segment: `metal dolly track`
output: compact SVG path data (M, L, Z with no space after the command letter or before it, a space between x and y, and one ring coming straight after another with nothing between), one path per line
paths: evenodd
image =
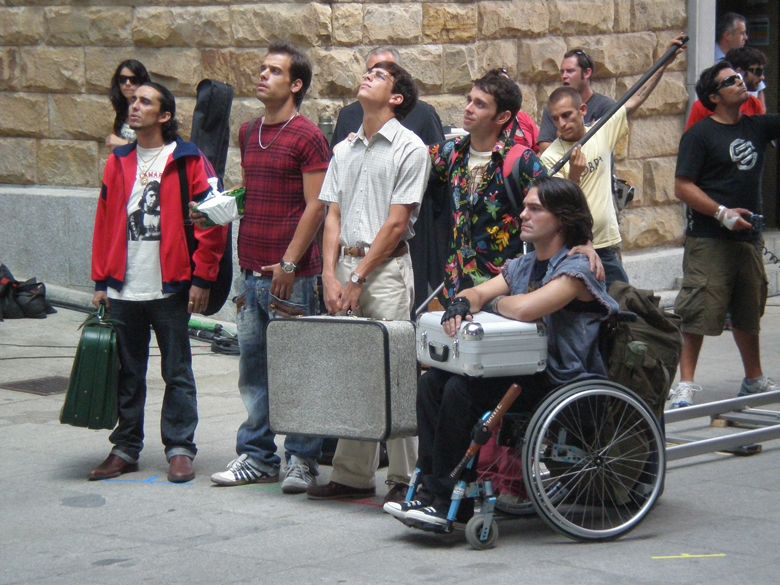
M667 442L676 443L666 449L666 461L671 461L717 451L729 451L740 454L751 454L760 452L760 447L754 443L780 438L780 412L768 410L755 410L750 407L780 402L780 390L713 402L688 407L665 411L664 418L666 424L707 416L728 421L740 426L756 427L751 430L743 431L719 437L697 440L667 435Z

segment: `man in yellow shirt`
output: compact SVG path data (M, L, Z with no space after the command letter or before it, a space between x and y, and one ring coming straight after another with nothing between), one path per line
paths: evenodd
M576 148L569 162L557 174L578 183L585 194L594 220L593 233L593 245L600 257L606 273L607 289L613 281L629 281L622 265L619 246L621 242L616 211L613 204L611 176L612 154L616 146L628 133L627 117L639 108L656 87L671 60L662 67L581 147ZM572 87L563 86L556 89L549 97L548 108L559 135L541 155L541 162L549 169L586 134L589 128L584 121L587 109L578 91ZM673 40L674 45L682 45L682 37Z

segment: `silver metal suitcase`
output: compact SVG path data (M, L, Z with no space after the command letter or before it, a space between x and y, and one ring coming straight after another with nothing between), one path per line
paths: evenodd
M441 326L442 311L423 313L418 319L416 335L418 360L423 365L473 377L496 377L534 374L545 369L547 354L547 338L543 324L519 322L486 312L480 312L474 315L472 321L463 323L456 337L448 337Z
M275 433L334 437L368 440L380 440L416 434L416 409L417 367L415 349L414 323L407 321L385 321L353 317L314 316L274 320L269 323L267 330L267 343L270 425Z

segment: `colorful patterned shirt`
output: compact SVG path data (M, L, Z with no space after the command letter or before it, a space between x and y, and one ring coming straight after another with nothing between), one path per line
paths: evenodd
M460 291L477 285L488 280L499 273L507 261L522 254L523 247L520 238L520 219L512 210L504 185L504 160L515 143L503 134L493 148L491 160L485 168L476 173L469 172L468 165L470 146L470 136L460 136L430 148L434 176L441 182L448 183L451 189L450 204L452 216L449 252L445 268L444 296L451 299ZM534 152L525 148L519 158L520 183L525 193L533 179L547 174ZM472 173L476 180L472 182Z

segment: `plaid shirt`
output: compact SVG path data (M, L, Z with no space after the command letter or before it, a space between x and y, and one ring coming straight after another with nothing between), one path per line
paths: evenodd
M278 263L287 249L306 206L303 190L303 173L326 172L331 154L326 138L315 124L299 114L283 129L284 123L263 126L263 143L270 146L265 150L259 148L259 120L242 124L239 135L246 191L245 214L241 221L238 242L239 263L242 269L260 271L260 267ZM298 262L297 276L312 276L321 273L321 258L316 239Z

